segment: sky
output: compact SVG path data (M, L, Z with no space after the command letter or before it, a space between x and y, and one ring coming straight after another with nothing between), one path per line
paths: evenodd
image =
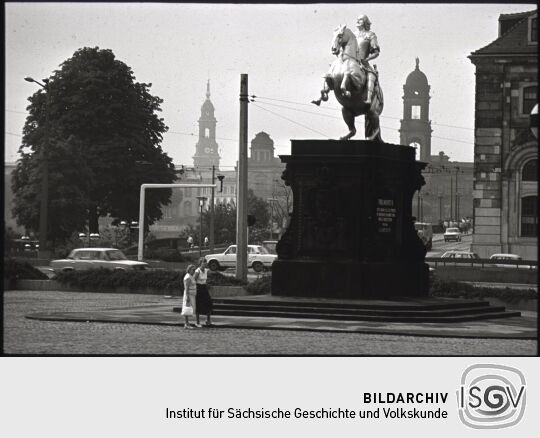
M250 4L128 3L16 3L5 3L5 162L16 162L29 98L37 89L37 85L23 80L27 75L39 80L48 77L81 47L95 47L112 50L117 59L131 67L137 82L153 83L150 92L164 100L161 115L170 131L164 135L162 147L175 163L192 166L198 132L198 121L208 79L217 122L216 135L223 169L232 168L238 159L240 74L248 74L248 93L257 97L248 107L248 142L263 130L274 140L276 154L290 154L290 139L335 139L347 133L347 127L341 118L339 105L333 96L318 108L309 102L319 97L323 77L334 58L330 50L333 29L342 23L355 30L356 16L367 13L381 48L380 56L371 63L376 64L385 99L385 107L381 115L382 137L385 142L398 144L400 120L403 112L403 86L409 73L414 70L417 57L431 87L430 118L432 125L432 156L443 150L453 161L473 161L475 68L466 56L497 39L499 14L534 10L535 4L375 4L371 3L345 4ZM363 116L356 119L358 132L354 139L363 139Z

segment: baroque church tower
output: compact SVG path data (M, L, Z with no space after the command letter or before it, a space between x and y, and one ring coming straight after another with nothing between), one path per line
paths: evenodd
M216 141L216 127L217 121L214 114L215 109L210 99L210 84L208 79L207 85L206 98L201 108L201 114L198 121L199 127L199 139L196 145L196 151L193 157L195 168L201 168L201 170L206 171L210 170L212 166L216 166L216 170L219 169L219 165L220 157L218 151L218 145Z
M429 93L430 89L426 76L419 68L419 58L416 58L416 67L414 71L409 74L403 87L404 91L403 100L403 119L401 120L400 135L400 144L405 145L412 146L417 148L417 160L425 162L430 162L431 156L431 122L429 119L429 103L430 97Z

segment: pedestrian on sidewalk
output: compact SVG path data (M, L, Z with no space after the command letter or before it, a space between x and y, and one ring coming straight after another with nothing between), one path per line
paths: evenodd
M197 310L196 301L196 296L197 292L195 280L193 276L195 272L195 265L192 264L187 267L186 273L183 279L184 290L181 315L184 315L185 320L184 329L193 329L189 322L189 316L195 315Z
M195 271L194 278L196 282L196 287L197 291L196 296L196 326L201 328L200 321L200 314L205 314L207 318L205 325L210 328L211 324L211 314L213 306L207 283L208 270L205 257L201 257L199 260L198 266Z

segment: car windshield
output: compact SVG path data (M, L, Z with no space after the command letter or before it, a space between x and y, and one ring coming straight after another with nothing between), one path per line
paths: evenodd
M459 229L457 228L448 228L447 231L447 233L458 233L459 231Z
M106 251L106 255L107 255L109 260L127 260L126 256L119 250L109 250L111 251Z

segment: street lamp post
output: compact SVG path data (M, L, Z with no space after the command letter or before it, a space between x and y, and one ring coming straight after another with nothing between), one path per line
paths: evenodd
M127 221L121 220L120 225L124 227L125 231L126 229L128 233L128 247L131 246L132 238L132 229L137 228L139 227L139 223L136 221L131 221L128 223Z
M200 215L200 227L199 248L199 258L202 257L202 251L203 231L203 226L202 228L203 220L203 215L202 217L204 203L206 202L207 198L203 196L197 196L198 201L199 199Z
M50 96L46 86L38 81L30 77L25 77L24 80L28 82L34 82L45 90L45 136L46 140L44 145L40 149L40 154L42 174L41 184L40 205L39 232L39 258L48 258L47 238L48 224L48 159L46 149L49 145L50 128L49 113ZM44 80L45 84L49 81Z
M209 247L212 253L214 249L214 245L215 235L214 237L215 219L214 215L215 213L215 187L212 187L211 190L210 213L210 218L209 241ZM212 185L216 184L215 183L215 165L212 165Z

